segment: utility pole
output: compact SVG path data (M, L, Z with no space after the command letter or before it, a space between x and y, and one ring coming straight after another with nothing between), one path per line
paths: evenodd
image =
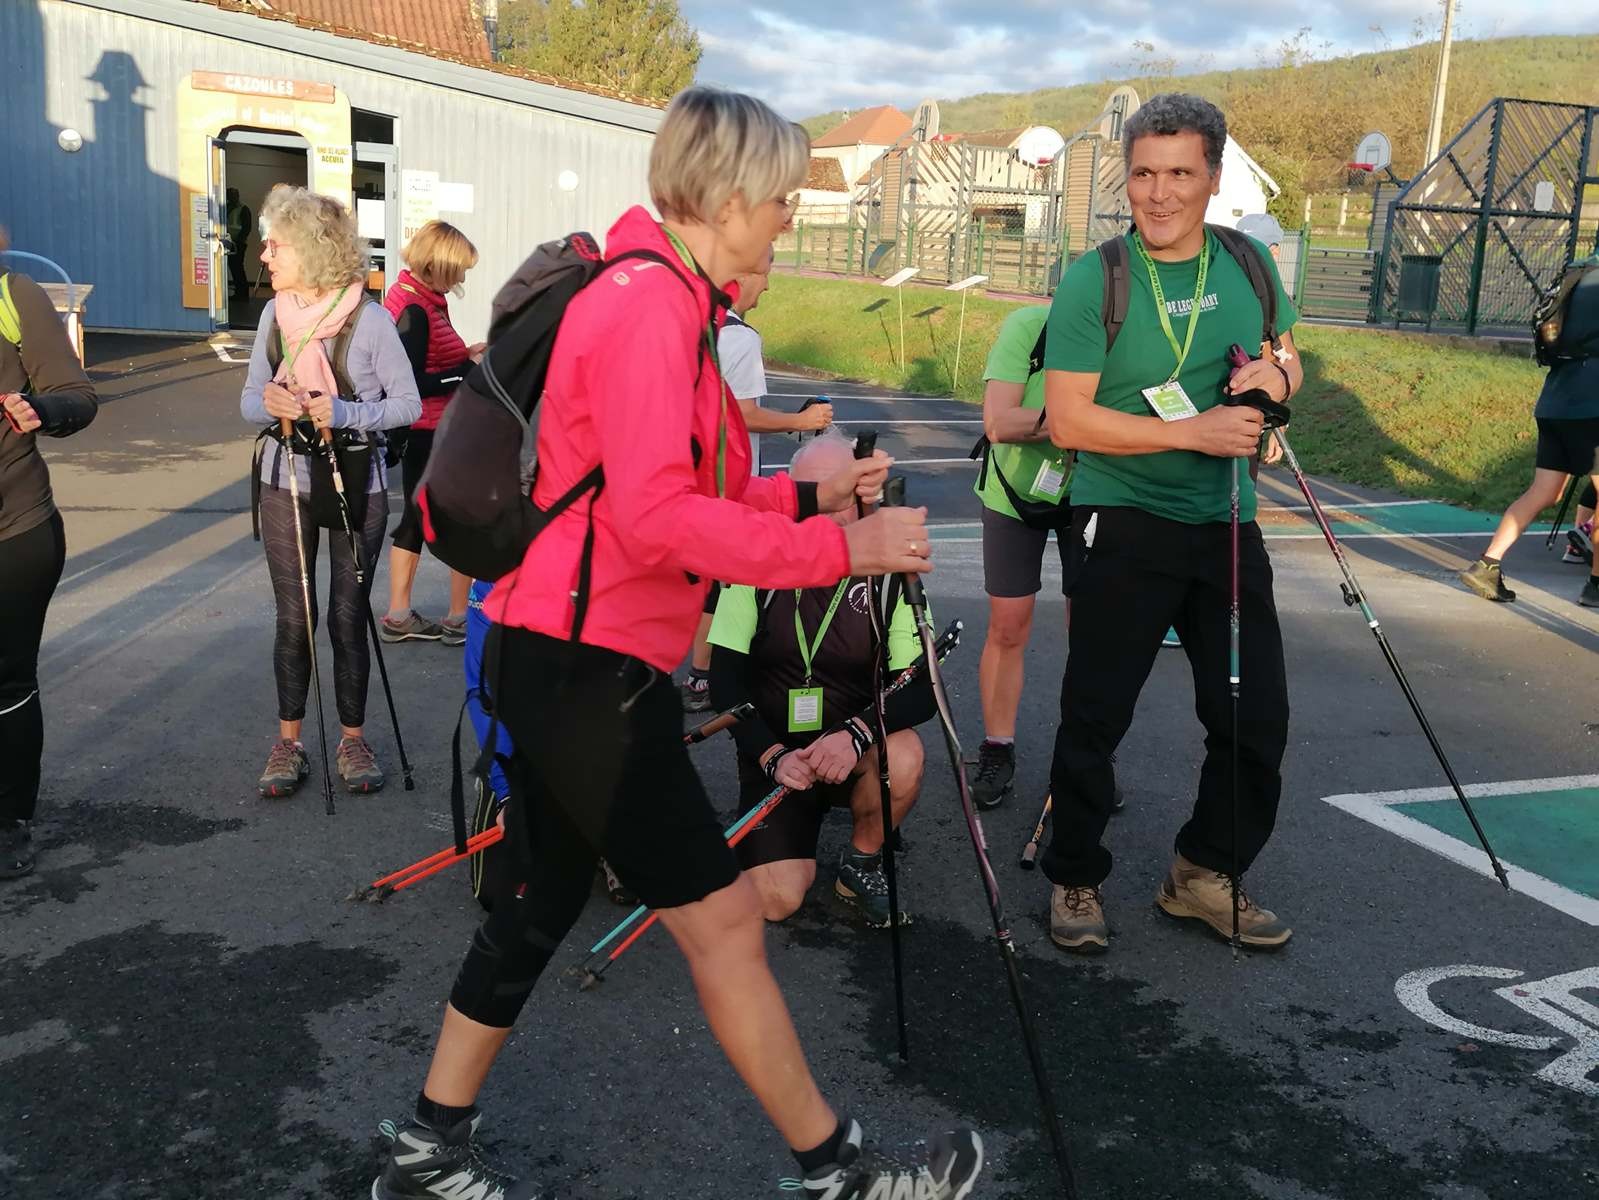
M1444 13L1440 55L1432 103L1429 133L1422 165L1430 164L1437 156L1440 150L1453 30L1453 19L1456 0L1443 0Z

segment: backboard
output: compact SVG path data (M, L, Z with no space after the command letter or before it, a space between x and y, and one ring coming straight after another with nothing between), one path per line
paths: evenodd
M1381 171L1391 165L1392 159L1391 143L1384 133L1373 131L1362 138L1349 163L1362 165L1374 172Z
M930 141L940 133L940 115L938 103L935 99L929 98L918 103L912 122L912 134L914 139L920 141Z

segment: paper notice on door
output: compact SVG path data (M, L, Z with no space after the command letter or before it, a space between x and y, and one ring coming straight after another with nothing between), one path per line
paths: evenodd
M367 240L380 240L386 237L386 204L385 200L361 198L356 201L357 211L358 236Z

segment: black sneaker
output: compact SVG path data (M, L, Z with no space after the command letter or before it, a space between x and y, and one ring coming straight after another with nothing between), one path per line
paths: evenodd
M16 879L31 874L35 865L35 855L29 821L0 819L0 880Z
M553 1200L552 1195L483 1163L472 1140L481 1116L475 1113L442 1133L414 1120L401 1127L385 1120L379 1130L392 1144L383 1173L372 1183L371 1200L437 1200L461 1197L473 1200Z
M1469 567L1458 574L1458 578L1472 591L1484 599L1497 602L1513 602L1517 594L1505 585L1500 564L1480 559Z
M839 898L859 910L871 928L890 928L892 916L889 902L888 885L881 852L870 855L864 855L848 847L840 856L834 891ZM911 924L912 917L902 907L899 915L901 927Z
M998 744L985 740L980 747L977 771L971 786L972 799L979 809L991 809L997 807L1011 790L1015 767L1015 744Z
M1599 577L1590 575L1579 597L1578 603L1584 607L1599 608Z
M967 1200L984 1165L982 1140L974 1131L963 1129L937 1134L926 1144L925 1161L909 1167L873 1149L863 1148L862 1128L851 1119L838 1162L809 1173L799 1182L804 1195L819 1200L874 1200L878 1197L904 1197L908 1200Z

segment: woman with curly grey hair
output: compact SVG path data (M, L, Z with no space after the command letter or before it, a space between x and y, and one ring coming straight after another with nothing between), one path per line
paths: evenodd
M266 231L261 256L276 295L263 311L240 403L242 416L255 426L293 422L305 450L333 430L339 444L356 450L351 461L370 460L365 479L346 483L368 586L386 527L387 509L382 430L406 426L420 416L421 404L408 358L389 315L364 294L366 260L350 211L336 200L298 188L278 188L269 196L260 218ZM309 774L309 762L300 737L310 679L311 648L317 601L303 592L298 547L303 541L309 578L315 580L315 559L323 527L315 517L309 453L286 454L282 440L272 440L258 471L260 531L277 606L274 660L280 727L258 786L263 797L290 796ZM349 792L373 792L385 782L363 730L370 659L366 638L368 594L342 528L329 536L331 571L327 611L341 734L336 769ZM286 476L294 470L299 500L296 505Z

